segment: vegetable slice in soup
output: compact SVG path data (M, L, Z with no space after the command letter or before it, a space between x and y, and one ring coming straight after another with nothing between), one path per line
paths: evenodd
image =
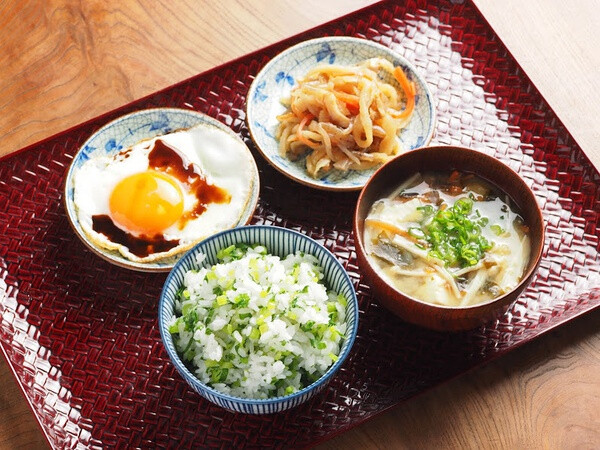
M365 221L365 242L368 258L386 279L401 292L427 302L451 306L466 306L488 301L512 290L521 281L530 256L530 241L527 227L519 213L515 211L508 196L486 181L472 174L455 171L449 173L417 173L404 182L389 196L374 203Z

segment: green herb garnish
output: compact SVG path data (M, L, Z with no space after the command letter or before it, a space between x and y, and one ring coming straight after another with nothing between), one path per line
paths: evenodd
M453 206L443 209L438 209L430 222L426 224L427 217L423 219L421 230L428 245L430 256L443 260L446 266L455 266L466 267L475 265L482 259L485 252L494 245L481 235L481 227L487 225L488 219L481 216L478 210L473 210L473 200L465 196L456 201ZM424 217L429 215L432 210L423 208ZM410 234L417 238L415 231L409 230Z
M183 316L183 318L185 326L185 330L188 331L194 331L195 325L198 319L198 315L196 309L191 309L187 314Z
M489 227L498 237L506 231L499 225L493 225Z
M247 244L243 243L239 243L220 250L217 253L217 260L224 262L228 262L241 259L245 255L247 251L251 246Z

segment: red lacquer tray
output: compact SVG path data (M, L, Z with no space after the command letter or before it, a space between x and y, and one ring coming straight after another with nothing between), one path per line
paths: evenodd
M419 392L507 352L558 325L600 306L599 244L600 176L476 8L467 1L410 1L378 4L207 72L41 142L0 162L0 345L49 441L55 447L175 447L306 446L325 439ZM161 106L183 107L205 112L232 127L252 148L260 170L262 184L260 200L253 222L283 226L309 234L334 252L348 270L358 291L361 311L358 336L349 360L324 392L305 405L275 416L236 415L211 405L192 391L175 371L161 345L157 324L157 300L165 275L134 273L109 264L88 252L70 228L61 202L63 177L80 144L106 122L133 110ZM496 156L521 174L539 198L547 223L545 250L539 272L532 285L501 319L471 332L448 334L429 331L406 324L382 310L361 278L356 262L350 223L357 195L327 193L306 188L285 178L265 163L252 145L245 123L245 96L255 74L276 53L299 41L326 35L349 35L369 39L394 48L414 64L429 83L437 102L438 121L434 143L466 145Z

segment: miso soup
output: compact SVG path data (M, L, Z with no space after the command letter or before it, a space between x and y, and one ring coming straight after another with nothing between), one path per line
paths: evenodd
M491 184L473 174L454 171L450 173L419 173L404 182L389 196L374 203L365 222L364 240L368 257L371 262L396 289L407 295L427 302L450 306L466 306L488 301L512 290L521 280L528 263L531 249L528 228L508 197Z

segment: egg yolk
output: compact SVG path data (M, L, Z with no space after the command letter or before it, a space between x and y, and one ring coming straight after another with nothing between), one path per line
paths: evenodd
M182 191L176 180L168 175L154 171L147 171L129 176L121 180L114 188L109 199L109 207L112 220L121 228L133 233L151 237L157 235L173 224L181 217L184 208Z

